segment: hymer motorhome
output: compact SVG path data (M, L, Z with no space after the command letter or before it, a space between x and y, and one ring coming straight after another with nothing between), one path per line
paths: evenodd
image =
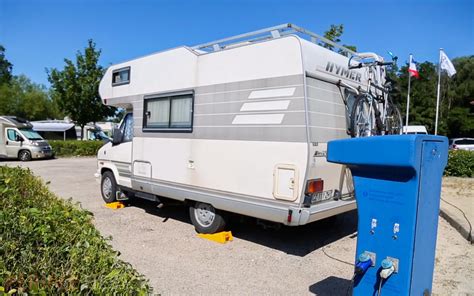
M101 177L101 189L104 200L109 203L119 197L132 196L159 201L161 197L182 201L189 205L191 219L198 232L212 233L224 228L226 211L293 226L301 225L354 209L355 203L352 193L352 180L345 167L326 162L327 141L348 137L348 111L358 89L367 85L367 73L362 69L348 70L348 56L356 53L297 26L287 24L192 47L182 46L110 66L101 81L99 91L104 104L126 109L127 113L118 129L114 131L112 142L105 145L98 151L98 170L95 177ZM338 52L322 47L321 42L332 45Z
M54 155L51 147L37 132L33 130L30 122L13 116L0 116L0 158L12 158L19 159L23 161L28 161L32 159L46 158L50 158Z

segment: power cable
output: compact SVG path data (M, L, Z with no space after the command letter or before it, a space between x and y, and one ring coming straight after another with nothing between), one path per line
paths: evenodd
M441 200L457 209L458 210L462 213L469 226L469 232L467 240L472 244L472 225L468 218L467 217L464 211L455 205L449 202L442 198L441 199Z

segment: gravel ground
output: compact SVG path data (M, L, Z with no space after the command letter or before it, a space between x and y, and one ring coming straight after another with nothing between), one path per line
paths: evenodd
M96 169L96 160L92 158L66 158L62 159L21 163L11 161L0 163L13 166L20 165L29 167L46 181L50 181L49 187L62 198L72 198L94 214L94 223L104 236L112 236L112 246L121 252L121 258L130 263L148 278L156 293L167 294L245 294L279 294L302 295L306 294L329 295L344 295L352 272L352 262L356 244L356 216L353 212L298 228L265 229L250 219L236 218L230 227L234 236L234 242L222 245L198 238L190 222L184 206L176 205L157 209L151 202L136 202L133 206L118 210L112 210L105 207L100 196L99 185L93 176ZM440 218L433 292L437 295L474 295L474 249L444 220Z

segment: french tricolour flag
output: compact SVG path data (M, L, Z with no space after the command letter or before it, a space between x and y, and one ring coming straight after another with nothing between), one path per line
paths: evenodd
M416 62L414 60L412 55L410 53L409 62L409 67L408 71L410 76L416 76L414 77L419 78L419 73L416 66Z

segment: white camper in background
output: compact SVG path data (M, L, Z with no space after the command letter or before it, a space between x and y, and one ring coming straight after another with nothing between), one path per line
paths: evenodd
M104 104L124 108L128 111L118 130L114 131L113 142L103 146L98 153L98 169L96 177L101 176L101 189L104 200L110 202L125 195L155 200L164 197L185 202L190 205L190 217L198 232L212 233L221 230L225 224L225 212L231 212L294 226L308 223L354 209L356 205L352 195L352 180L343 167L326 162L327 141L348 137L348 104L352 103L358 88L367 86L366 70L348 70L348 57L317 45L322 41L329 43L349 55L355 53L304 29L288 24L274 27L193 47L182 46L125 62L109 67L101 81L99 91Z
M32 123L14 116L0 116L0 158L17 158L23 161L28 161L32 159L49 158L53 157L53 152L51 147L48 142L43 139L39 134L32 129Z

